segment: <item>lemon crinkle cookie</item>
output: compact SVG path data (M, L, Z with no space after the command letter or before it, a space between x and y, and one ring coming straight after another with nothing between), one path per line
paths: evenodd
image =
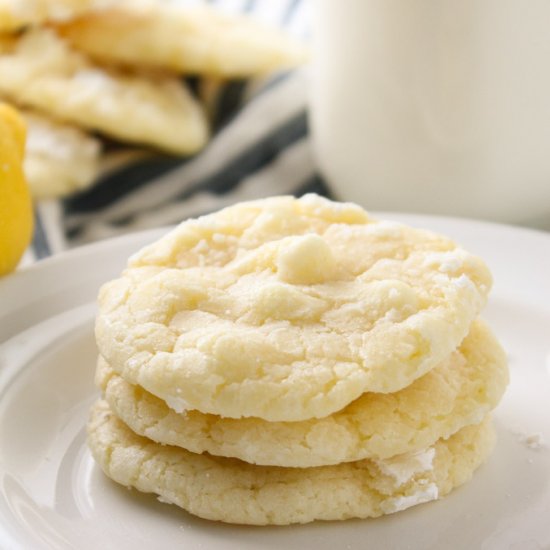
M192 452L239 458L249 463L290 467L308 467L334 464L368 458L381 459L422 450L441 438L447 438L466 425L478 423L499 401L509 380L504 352L486 325L476 320L460 348L443 363L407 387L393 394L366 393L345 408L325 418L293 422L269 422L256 418L232 419L190 411L179 414L169 408L163 401L137 386L132 385L114 373L102 358L98 361L97 382L113 412L135 432L159 443L182 447Z
M39 24L49 21L62 21L83 13L87 11L107 6L111 0L0 0L0 32L11 32L26 26Z
M95 180L99 173L101 149L101 143L99 139L86 133L77 127L63 123L33 112L25 111L24 116L28 131L26 146L25 174L34 199L43 199L59 197L90 186Z
M58 25L57 30L77 48L104 62L116 62L132 66L150 66L188 74L199 74L227 78L244 77L299 65L307 59L306 48L276 29L265 26L250 18L227 14L204 5L187 6L180 3L129 0L100 10L86 13L79 17Z
M175 77L160 74L152 75L101 67L92 63L87 57L71 49L68 44L50 29L37 27L17 36L0 36L0 96L26 107L49 115L59 120L97 131L123 141L149 145L177 154L188 154L196 152L206 143L208 136L208 125L202 108L183 82Z
M232 418L255 417L270 421L295 421L325 417L345 407L365 392L391 393L402 389L448 358L461 342L486 301L492 279L484 262L442 236L394 223L376 221L357 205L331 202L314 194L300 198L280 197L243 203L198 219L186 221L163 238L134 255L121 277L105 285L100 292L96 336L100 352L112 369L129 382L143 387L179 412L190 409Z
M105 402L100 401L93 407L88 429L88 442L94 456L106 474L118 483L159 495L163 502L173 503L200 517L227 522L258 525L304 523L316 520L335 520L374 517L403 510L414 505L437 499L470 479L475 469L486 460L494 445L494 433L489 417L480 424L464 428L447 440L440 440L423 452L408 456L395 457L383 462L365 460L337 465L303 469L253 465L234 459L194 454L180 448L159 445L135 434L111 413Z

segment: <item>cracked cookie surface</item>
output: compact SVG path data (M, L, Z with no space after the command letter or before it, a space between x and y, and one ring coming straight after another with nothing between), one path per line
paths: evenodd
M345 408L325 418L294 422L269 422L256 418L231 419L193 411L177 414L161 400L140 387L130 384L113 372L103 359L99 357L96 380L112 411L136 433L163 444L182 447L192 452L239 458L249 463L290 467L311 467L359 460L365 458L385 459L400 454L422 450L441 438L447 438L466 425L478 423L500 400L508 381L506 355L484 322L475 321L460 348L446 361L404 389L393 394L366 393Z
M325 417L351 403L365 392L391 393L402 389L444 361L460 344L486 301L492 279L484 262L442 236L394 223L374 221L362 208L309 195L301 198L279 197L239 204L213 214L184 222L163 238L134 255L121 277L103 286L100 293L96 337L100 353L117 373L157 396L178 412L191 409L232 418L257 417L270 421L294 421Z
M486 460L494 445L494 433L489 416L480 424L464 428L447 440L440 440L423 452L379 462L365 460L337 465L303 469L251 465L235 459L195 454L180 448L159 445L135 434L111 412L105 402L99 400L93 408L88 428L88 442L94 457L108 476L120 484L159 495L161 501L173 503L200 517L227 522L257 525L303 523L311 521L374 517L403 510L411 506L439 498L470 479L475 469Z

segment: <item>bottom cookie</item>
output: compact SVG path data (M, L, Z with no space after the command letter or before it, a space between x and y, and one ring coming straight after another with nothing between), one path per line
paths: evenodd
M88 427L88 443L94 457L108 476L119 483L142 491L155 493L165 502L173 503L202 518L240 524L277 524L306 523L311 521L374 517L403 510L414 505L439 498L470 479L475 469L487 459L494 445L494 433L489 416L481 424L464 428L447 440L439 440L431 447L419 453L403 455L382 461L364 460L331 466L307 468L289 468L252 465L235 459L195 454L180 448L160 445L135 434L112 413L105 401L99 401L93 406Z

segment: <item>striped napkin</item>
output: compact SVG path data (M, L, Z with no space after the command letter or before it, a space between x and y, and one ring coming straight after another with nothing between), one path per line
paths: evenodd
M234 81L226 84L216 92L211 110L214 135L207 147L191 158L177 158L136 151L120 151L115 148L108 154L103 174L94 186L63 200L42 201L36 205L34 240L24 262L30 262L75 246L140 230L175 224L185 219L207 213L240 201L282 194L300 195L311 191L330 197L329 188L316 173L309 142L306 109L308 69L273 75L264 81ZM292 35L306 41L309 34L307 0L211 0L214 7L230 12L247 12L261 21L279 25ZM201 83L195 79L190 83L195 90L200 89Z

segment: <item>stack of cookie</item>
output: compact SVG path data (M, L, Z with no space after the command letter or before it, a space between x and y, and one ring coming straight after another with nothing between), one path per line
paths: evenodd
M300 64L306 59L305 48L275 30L243 17L232 17L205 6L189 6L157 0L0 0L0 98L13 103L28 112L29 135L27 176L34 197L41 198L63 195L91 184L102 169L100 136L127 146L152 148L176 155L192 155L206 144L210 131L205 105L192 92L182 76L200 76L209 81L249 77ZM87 170L77 170L83 162Z
M372 220L362 208L309 195L302 198L280 197L240 204L184 224L133 256L121 277L105 285L100 292L96 336L100 354L96 378L104 398L94 405L89 424L89 446L105 473L117 482L148 492L204 518L246 524L282 524L383 515L439 498L466 481L489 454L495 441L489 414L502 397L508 379L505 355L486 324L477 318L492 284L486 264L442 236L394 223Z

